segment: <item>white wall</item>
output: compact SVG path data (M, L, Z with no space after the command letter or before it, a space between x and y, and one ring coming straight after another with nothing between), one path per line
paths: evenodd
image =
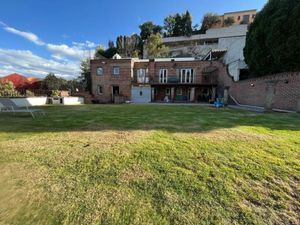
M244 69L248 67L247 66L244 60L244 55L243 50L245 46L246 42L246 36L242 36L240 37L220 38L219 41L219 46L218 44L219 49L227 49L227 51L224 57L223 62L227 65L228 65L229 70L229 74L233 77L235 81L239 81L240 69Z
M47 97L29 97L27 98L10 98L16 105L20 107L31 106L41 106L46 104L47 102Z
M84 98L82 97L63 97L63 104L66 105L75 105L84 104Z

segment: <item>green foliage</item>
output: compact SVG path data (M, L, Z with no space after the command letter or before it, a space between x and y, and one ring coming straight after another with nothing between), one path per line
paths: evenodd
M169 52L168 48L164 45L162 43L161 36L158 32L157 34L152 34L149 38L146 44L145 48L148 54L149 58L166 57L168 56L168 52Z
M16 89L15 90L14 84L10 81L8 82L0 82L0 97L16 97L20 96L20 95Z
M60 95L60 91L58 90L53 90L52 89L51 96L56 97L58 97Z
M202 24L201 29L203 31L205 31L211 28L216 25L217 25L221 22L220 17L218 14L214 13L209 13L205 14L202 20Z
M230 26L235 23L235 21L234 17L229 17L224 20L224 25L226 26Z
M97 46L96 50L95 51L94 58L97 59L102 59L107 58L103 55L105 55L105 49L101 46Z
M61 89L62 86L66 84L66 80L65 79L56 77L55 74L51 73L50 73L42 80L42 84L41 85L44 90L57 90Z
M300 0L270 0L256 17L247 34L246 46L244 50L245 58L251 72L258 76L260 76L275 73L290 71L300 71L300 12Z
M28 90L26 90L26 94L25 92L26 97L34 97L35 95L32 91Z
M164 23L165 35L166 37L181 36L191 36L193 32L192 23L192 18L188 10L187 12L180 15L179 13L178 13L174 15L170 15L164 19Z
M83 89L83 80L87 82L89 82L88 81L84 79L89 79L87 74L89 70L89 60L88 60L81 62L81 67L82 73L78 80L66 80L63 78L56 77L55 74L51 73L49 73L42 81L42 85L41 83L42 89L51 91L54 90L69 90L73 91L76 89Z
M109 48L105 50L101 47L98 47L95 52L94 58L97 59L102 59L106 58L110 59L111 58L117 53L118 53L118 52L117 48L113 47Z
M162 29L162 27L158 25L152 24L154 23L150 21L146 21L148 22L145 22L141 25L139 26L140 30L140 36L142 40L142 41L146 41L152 34L161 33Z

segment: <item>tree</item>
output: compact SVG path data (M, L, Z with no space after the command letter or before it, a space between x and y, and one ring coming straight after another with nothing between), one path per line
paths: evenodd
M59 90L61 89L63 85L65 85L67 81L65 79L56 77L55 74L51 73L49 73L42 81L42 88L45 90Z
M181 14L177 13L174 15L170 15L164 19L164 29L166 30L165 35L166 37L187 36L191 36L193 32L192 23L192 18L188 10L186 13Z
M1 82L0 80L0 97L15 97L20 96L20 95L16 89L15 89L14 85L11 81L5 82Z
M216 25L217 25L221 22L220 17L218 14L212 13L209 13L205 14L202 20L202 24L201 29L203 31L205 31L211 28Z
M175 17L172 15L170 15L164 19L164 29L166 30L165 35L166 37L170 37L174 36L174 32L176 21L175 22Z
M142 55L142 46L143 44L139 35L138 34L134 34L130 36L119 36L117 39L117 51L121 56L126 57L137 57Z
M109 40L108 45L109 48L114 48L115 46L114 47L114 42L111 40Z
M90 63L90 59L86 59L81 62L80 70L81 68L81 76L79 77L80 81L81 82L84 89L90 93L92 93L92 82L91 78Z
M109 48L105 50L102 47L98 47L95 52L94 57L96 59L112 58L116 53L118 53L117 47L116 49L115 47Z
M169 51L167 47L162 44L161 36L158 32L157 34L153 34L149 37L147 42L145 48L148 54L149 58L165 57L167 57Z
M182 14L181 25L182 23L182 31L184 36L191 36L193 32L192 23L192 18L189 12L189 10L188 12L187 10L185 14Z
M234 17L229 17L224 20L224 25L226 26L230 26L235 23L235 21Z
M275 73L290 71L300 71L300 25L300 0L269 0L269 1L257 16L254 21L250 26L249 32L247 33L246 44L244 51L245 59L251 72L258 76Z
M105 55L105 49L101 46L97 46L96 50L95 51L94 58L97 59L102 59L107 58L103 55Z
M158 25L153 24L153 22L149 21L146 22L139 26L140 30L140 36L143 41L145 41L149 38L151 34L161 33L162 29L162 27Z

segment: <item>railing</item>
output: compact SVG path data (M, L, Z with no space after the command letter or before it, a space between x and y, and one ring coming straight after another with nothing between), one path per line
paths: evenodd
M181 82L179 78L175 76L169 76L166 83L161 83L159 82L159 78L158 76L154 78L150 77L145 77L145 79L137 79L137 77L135 76L132 81L135 84L196 84L213 85L217 84L217 75L215 74L207 74L203 75L198 75L194 77L194 82L192 83L186 82L188 83Z

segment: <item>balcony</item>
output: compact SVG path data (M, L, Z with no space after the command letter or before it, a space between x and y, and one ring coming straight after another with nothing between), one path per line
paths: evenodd
M149 76L141 77L134 76L134 78L132 80L133 83L136 84L148 84L150 83L150 79Z

